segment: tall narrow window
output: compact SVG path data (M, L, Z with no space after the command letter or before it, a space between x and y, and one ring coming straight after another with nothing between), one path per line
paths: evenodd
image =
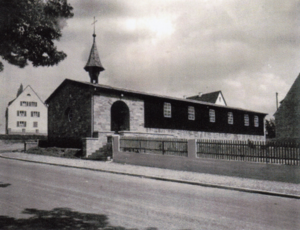
M215 110L213 109L209 109L209 121L213 123L214 123L216 119L215 116Z
M164 111L163 111L164 113L164 117L169 118L171 118L171 103L169 103L165 102L164 105Z
M259 117L258 116L254 116L254 127L259 127Z
M195 108L192 106L188 106L188 120L195 120Z
M33 127L38 127L38 122L33 122Z
M244 126L249 126L249 115L248 114L244 114Z
M229 124L233 125L234 121L233 117L233 113L232 112L228 112L228 124Z

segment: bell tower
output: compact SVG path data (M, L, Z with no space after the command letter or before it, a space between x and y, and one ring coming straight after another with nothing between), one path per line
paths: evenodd
M93 83L97 84L98 83L98 79L100 72L105 70L102 65L101 63L97 49L95 38L96 38L95 29L95 23L97 22L94 16L94 22L91 24L94 25L93 42L93 43L88 60L86 65L84 68L89 74L90 78L90 82Z

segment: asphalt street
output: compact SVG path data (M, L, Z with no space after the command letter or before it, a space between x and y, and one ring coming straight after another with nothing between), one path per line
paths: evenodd
M101 172L32 163L6 159L0 159L0 225L4 229L21 229L19 227L35 229L81 229L96 229L100 227L104 229L110 226L118 226L122 229L300 229L300 200L255 194L175 183Z

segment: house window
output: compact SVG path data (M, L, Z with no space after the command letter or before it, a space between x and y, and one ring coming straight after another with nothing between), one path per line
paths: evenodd
M244 126L249 126L249 115L248 114L244 114Z
M232 112L228 112L228 124L229 124L233 125L234 121L233 117L233 113Z
M213 109L209 109L209 121L213 123L215 122L215 110Z
M31 113L31 117L40 117L40 112L36 111L32 111Z
M28 102L24 101L20 101L20 106L28 106Z
M17 111L17 116L24 117L28 116L27 115L26 111Z
M195 120L195 108L192 106L188 106L188 120Z
M259 117L258 116L254 116L254 127L259 127Z
M26 127L26 121L17 121L17 127Z
M165 102L164 105L164 111L163 111L164 113L164 117L169 118L171 118L171 103L169 103Z
M33 122L33 127L37 128L38 126L38 122Z
M37 102L28 102L29 106L33 107L37 107Z

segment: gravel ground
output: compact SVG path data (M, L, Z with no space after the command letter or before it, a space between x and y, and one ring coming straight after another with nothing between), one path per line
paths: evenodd
M293 195L300 196L300 184L287 183L281 182L258 180L243 178L224 176L214 175L202 173L198 173L172 170L148 167L122 164L115 163L111 161L104 162L75 159L70 159L46 156L42 156L17 152L0 153L4 157L14 158L45 163L62 165L99 170L137 175L148 177L153 177L191 182L237 188L270 192L281 194Z

